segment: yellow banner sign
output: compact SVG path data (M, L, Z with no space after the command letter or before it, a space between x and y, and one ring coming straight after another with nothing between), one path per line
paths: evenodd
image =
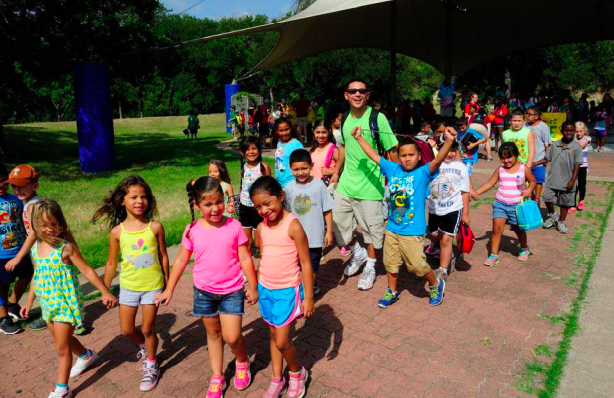
M560 130L561 125L567 120L567 113L542 113L541 118L548 125L550 129L551 135L551 141L557 141L562 138L562 134Z

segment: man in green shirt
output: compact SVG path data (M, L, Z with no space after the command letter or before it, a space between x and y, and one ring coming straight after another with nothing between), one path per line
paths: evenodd
M199 121L196 111L192 111L189 117L188 118L188 129L190 134L190 138L196 139L198 130L200 128Z
M359 79L354 79L349 82L344 95L350 106L350 112L341 127L341 135L339 157L331 183L338 184L335 194L335 208L333 215L337 243L342 246L349 245L353 255L343 273L347 276L356 275L365 264L364 270L358 282L358 289L367 290L372 288L376 277L375 267L376 259L376 249L382 249L384 234L384 218L381 208L385 190L384 179L377 164L369 159L356 140L351 135L351 130L360 125L364 139L373 147L378 148L370 125L371 107L367 106L370 94L364 81ZM379 114L377 120L380 144L391 160L396 161L397 155L395 149L398 143L384 114ZM356 225L360 225L366 249L359 245L353 235Z

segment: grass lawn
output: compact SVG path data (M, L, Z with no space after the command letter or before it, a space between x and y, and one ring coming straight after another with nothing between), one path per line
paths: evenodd
M226 162L236 193L240 174L240 160L238 155L217 149L215 145L231 137L225 131L224 114L199 115L201 127L197 141L187 139L182 132L187 124L187 116L115 120L116 169L113 173L85 174L80 169L76 128L76 122L41 123L5 126L4 150L6 163L9 170L17 164L26 163L33 165L41 175L39 194L57 200L61 205L68 222L87 261L96 268L105 265L108 252L107 230L101 225L93 225L90 220L94 212L104 198L125 176L139 174L149 183L158 202L159 218L166 230L168 245L179 243L184 228L190 217L185 186L189 180L207 174L207 166L210 159L216 158Z

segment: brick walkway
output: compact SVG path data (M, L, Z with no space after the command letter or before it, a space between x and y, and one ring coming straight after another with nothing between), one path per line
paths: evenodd
M356 289L357 276L347 280L342 275L343 263L335 249L328 254L320 276L323 289L316 303L315 316L296 324L295 342L303 362L312 375L308 390L308 397L524 397L528 395L516 389L514 383L528 361L533 359L532 348L543 343L557 343L560 328L541 318L540 314L556 314L567 307L578 291L564 285L559 277L568 275L572 256L568 249L572 234L563 237L556 231L537 230L529 233L529 244L535 253L526 264L516 261L517 243L511 232L506 230L502 243L502 263L493 269L481 265L487 254L486 246L490 235L490 202L484 202L471 212L472 225L478 240L473 252L458 265L458 270L450 276L443 305L433 308L427 306L427 294L421 281L402 272L400 283L401 297L398 303L386 310L377 308L376 303L385 289L383 266L378 265L380 275L373 290L363 293ZM187 273L179 283L175 297L169 308L161 309L157 324L160 341L162 377L155 391L143 395L138 388L140 377L134 344L118 335L119 323L117 308L106 312L96 300L87 305L87 323L93 327L92 333L79 339L86 345L100 353L100 359L94 368L70 382L78 397L186 397L203 396L211 373L208 363L204 329L200 320L189 316L192 303L191 277ZM57 362L50 333L29 331L15 336L0 336L0 397L46 397L56 380ZM261 397L270 377L267 328L255 307L250 307L244 319L244 332L253 361L254 384L242 394L228 388L226 397ZM589 192L600 198L606 191L602 185L589 183ZM476 173L474 183L480 184L488 178L488 174ZM568 225L572 229L580 225L581 219L570 217ZM480 162L480 168L494 169L495 163ZM605 211L589 201L587 210ZM229 382L234 370L226 369L226 377ZM227 350L226 363L233 359Z

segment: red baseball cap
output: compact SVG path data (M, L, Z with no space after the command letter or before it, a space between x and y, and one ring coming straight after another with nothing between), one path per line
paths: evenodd
M25 186L32 182L37 182L39 177L37 171L31 166L26 164L22 164L17 166L10 171L8 180L6 181L9 183L18 186Z

